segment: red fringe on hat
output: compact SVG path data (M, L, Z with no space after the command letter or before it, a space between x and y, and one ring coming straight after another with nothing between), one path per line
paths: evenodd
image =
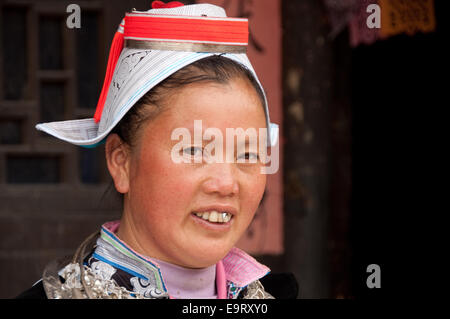
M124 36L122 32L117 31L113 39L110 50L106 72L102 90L99 99L94 117L96 123L100 121L101 116L106 99L109 88L117 62L123 48L124 42Z
M152 4L152 9L167 8L172 8L177 7L185 5L184 4L178 1L172 1L168 3L165 3L161 1L153 1Z
M104 81L94 116L95 121L97 124L100 120L104 106L111 81L114 73L115 67L124 45L124 36L123 32L117 31L113 39L110 50L106 72ZM183 3L176 1L165 3L161 1L153 1L152 6L153 9L160 8L172 8L181 6L185 5Z

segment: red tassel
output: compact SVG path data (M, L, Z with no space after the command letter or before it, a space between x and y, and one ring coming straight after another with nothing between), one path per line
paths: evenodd
M105 103L109 88L114 72L117 61L120 55L123 48L124 40L124 35L120 32L116 32L111 45L108 61L105 77L102 90L99 99L94 117L95 122L98 123L100 120L103 109Z
M116 32L111 45L105 77L101 93L98 102L94 117L95 122L98 123L100 120L106 99L109 88L114 72L117 61L120 55L123 48L124 40L124 34L120 32ZM173 1L168 3L167 4L161 1L153 1L152 6L153 9L158 8L172 8L181 6L185 5L182 3L177 1Z
M172 1L168 3L165 3L161 1L153 1L152 4L152 9L167 8L173 8L181 6L184 6L184 4L178 1Z

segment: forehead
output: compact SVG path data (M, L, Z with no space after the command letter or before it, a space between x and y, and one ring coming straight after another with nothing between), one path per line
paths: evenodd
M264 108L256 91L247 79L236 78L225 83L209 82L201 82L188 85L176 90L168 96L165 104L168 109L164 112L156 120L159 124L171 129L182 126L192 130L194 126L194 120L202 120L205 126L211 127L224 128L228 127L233 128L239 127L246 128L253 127L257 129L266 125Z

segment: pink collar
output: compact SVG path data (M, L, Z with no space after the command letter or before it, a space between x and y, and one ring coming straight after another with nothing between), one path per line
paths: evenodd
M219 261L216 265L216 277L217 297L219 299L227 299L227 290L226 275L222 261Z

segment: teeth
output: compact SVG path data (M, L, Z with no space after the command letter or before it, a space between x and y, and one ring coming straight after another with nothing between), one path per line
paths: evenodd
M218 222L218 215L217 211L213 211L210 213L209 220L211 222Z
M231 218L232 217L230 213L224 212L220 213L217 211L211 211L209 212L196 212L195 215L199 217L214 223L224 223L228 222Z
M224 222L228 222L231 218L231 214L227 213L223 213L222 216L223 214L223 220Z

